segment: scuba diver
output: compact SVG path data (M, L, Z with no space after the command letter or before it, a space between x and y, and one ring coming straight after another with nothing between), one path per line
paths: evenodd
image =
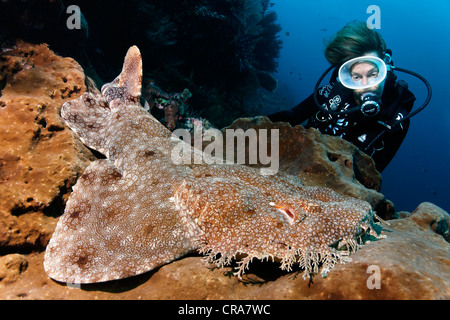
M366 23L358 21L353 21L340 30L326 48L325 57L332 64L318 81L312 95L292 109L275 113L267 116L272 122L285 121L293 125L301 124L306 121L305 128L314 127L324 134L338 136L352 143L373 158L378 171L382 172L393 158L404 139L408 130L411 117L425 108L431 98L431 88L426 79L414 72L394 67L391 57L392 53L386 46L385 42L379 33L367 27ZM428 95L424 104L412 113L415 96L408 88L407 83L401 80L397 81L394 70L402 71L417 77L424 82L428 90ZM321 82L324 78L334 67L335 69L328 84L319 88Z

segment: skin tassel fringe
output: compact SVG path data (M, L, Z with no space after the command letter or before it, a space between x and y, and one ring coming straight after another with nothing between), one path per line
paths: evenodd
M333 248L326 248L319 250L310 248L305 251L301 249L295 250L289 249L280 262L280 269L286 271L291 272L294 264L298 264L300 268L304 269L303 279L308 280L315 274L318 274L321 267L321 274L323 278L327 277L327 273L339 262L342 263L351 262L349 255L362 247L356 240L351 239L340 242L344 242L339 248L345 247L345 250L337 250ZM215 252L213 249L203 245L199 252L205 256L207 263L215 265L220 268L230 266L233 260L238 262L236 270L233 274L241 280L243 275L249 268L250 263L255 259L263 261L270 261L277 262L275 258L271 255L249 255L242 252L228 253Z
M345 238L330 246L314 247L311 245L305 248L300 249L286 248L285 253L276 256L283 258L276 258L270 254L254 254L239 251L233 252L223 252L217 251L208 245L208 241L204 238L200 239L196 242L199 248L199 253L204 255L207 263L215 265L220 268L230 266L233 260L237 262L236 270L233 274L242 280L242 277L249 268L250 264L254 259L271 261L280 263L280 269L289 272L293 270L293 265L298 264L300 268L304 270L303 279L310 280L313 275L318 274L321 268L321 277L326 278L330 270L339 262L343 264L352 260L349 256L363 247L364 242L371 242L368 240L364 241L363 238L366 233L376 239L380 239L386 237L378 233L374 227L379 224L369 219L361 226L362 233L355 238ZM376 216L382 224L386 222L377 217L373 211L369 214Z

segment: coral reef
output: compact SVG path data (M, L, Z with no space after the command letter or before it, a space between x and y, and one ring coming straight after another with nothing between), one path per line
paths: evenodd
M57 217L63 209L69 190L93 156L65 126L59 115L59 111L63 102L68 99L76 98L86 90L83 70L73 59L56 56L44 45L35 46L19 42L15 49L4 52L0 55L0 82L5 84L0 93L0 247L0 253L21 252L43 249L49 240L55 226Z
M0 299L390 299L450 299L450 251L448 227L450 220L448 213L429 203L423 203L411 214L402 212L385 227L385 239L366 244L364 249L351 254L352 261L345 264L337 264L328 274L327 278L315 277L312 284L297 276L298 269L288 273L279 270L279 264L270 262L252 263L241 280L228 276L234 267L206 268L204 258L197 255L191 255L139 276L100 284L82 285L77 287L64 285L49 279L43 269L44 249L62 212L73 185L93 156L63 123L59 117L59 108L76 85L81 90L71 93L71 99L86 91L84 81L91 83L73 59L57 57L47 47L24 44L0 56L1 83L0 112L8 117L0 117L1 142L0 207ZM360 197L373 205L380 201L379 186L382 178L373 169L373 162L350 147L348 143L338 138L328 137L314 131L279 123L272 124L263 118L238 120L244 128L274 127L280 130L280 169L300 177L305 185L325 185L342 193ZM370 287L375 270L373 266L379 266L380 287ZM31 172L39 172L31 181L26 162L33 161ZM40 201L28 206L26 200L31 197ZM47 107L38 114L37 106L45 102ZM50 126L65 129L51 131ZM91 91L97 90L90 84ZM302 161L295 161L298 155Z
M170 130L173 130L177 127L181 126L177 123L186 118L186 103L188 99L192 96L188 89L184 89L181 93L172 93L170 94L165 92L161 89L151 80L144 91L144 98L149 106L149 111L153 113L155 107L164 111L164 120L163 124Z
M26 0L17 5L15 1L0 1L0 43L19 38L38 43L47 42L52 50L76 59L99 87L107 80L112 79L120 72L122 53L133 44L138 45L144 57L147 72L144 76L144 88L148 81L153 81L166 92L180 92L186 88L194 94L189 102L191 110L210 121L217 127L227 125L240 116L249 115L249 106L245 102L247 97L253 95L256 88L262 87L273 91L278 84L272 75L276 68L281 43L278 34L281 29L276 20L276 14L270 9L268 0L227 0L223 1L207 0L197 1L181 0L131 0L126 2L118 0L70 0ZM70 15L65 10L71 5L77 5L81 11L81 28L69 30L65 24Z

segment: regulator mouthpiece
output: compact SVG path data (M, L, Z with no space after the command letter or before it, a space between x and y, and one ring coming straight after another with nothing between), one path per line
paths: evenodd
M360 110L364 116L368 117L372 117L377 115L380 111L381 107L381 102L378 96L374 93L368 92L370 93L363 94L361 98L363 102L361 105Z

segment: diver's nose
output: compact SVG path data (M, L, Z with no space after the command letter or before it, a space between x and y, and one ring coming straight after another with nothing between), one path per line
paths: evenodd
M365 75L362 79L362 85L364 85L364 86L368 84L368 77L365 77Z

